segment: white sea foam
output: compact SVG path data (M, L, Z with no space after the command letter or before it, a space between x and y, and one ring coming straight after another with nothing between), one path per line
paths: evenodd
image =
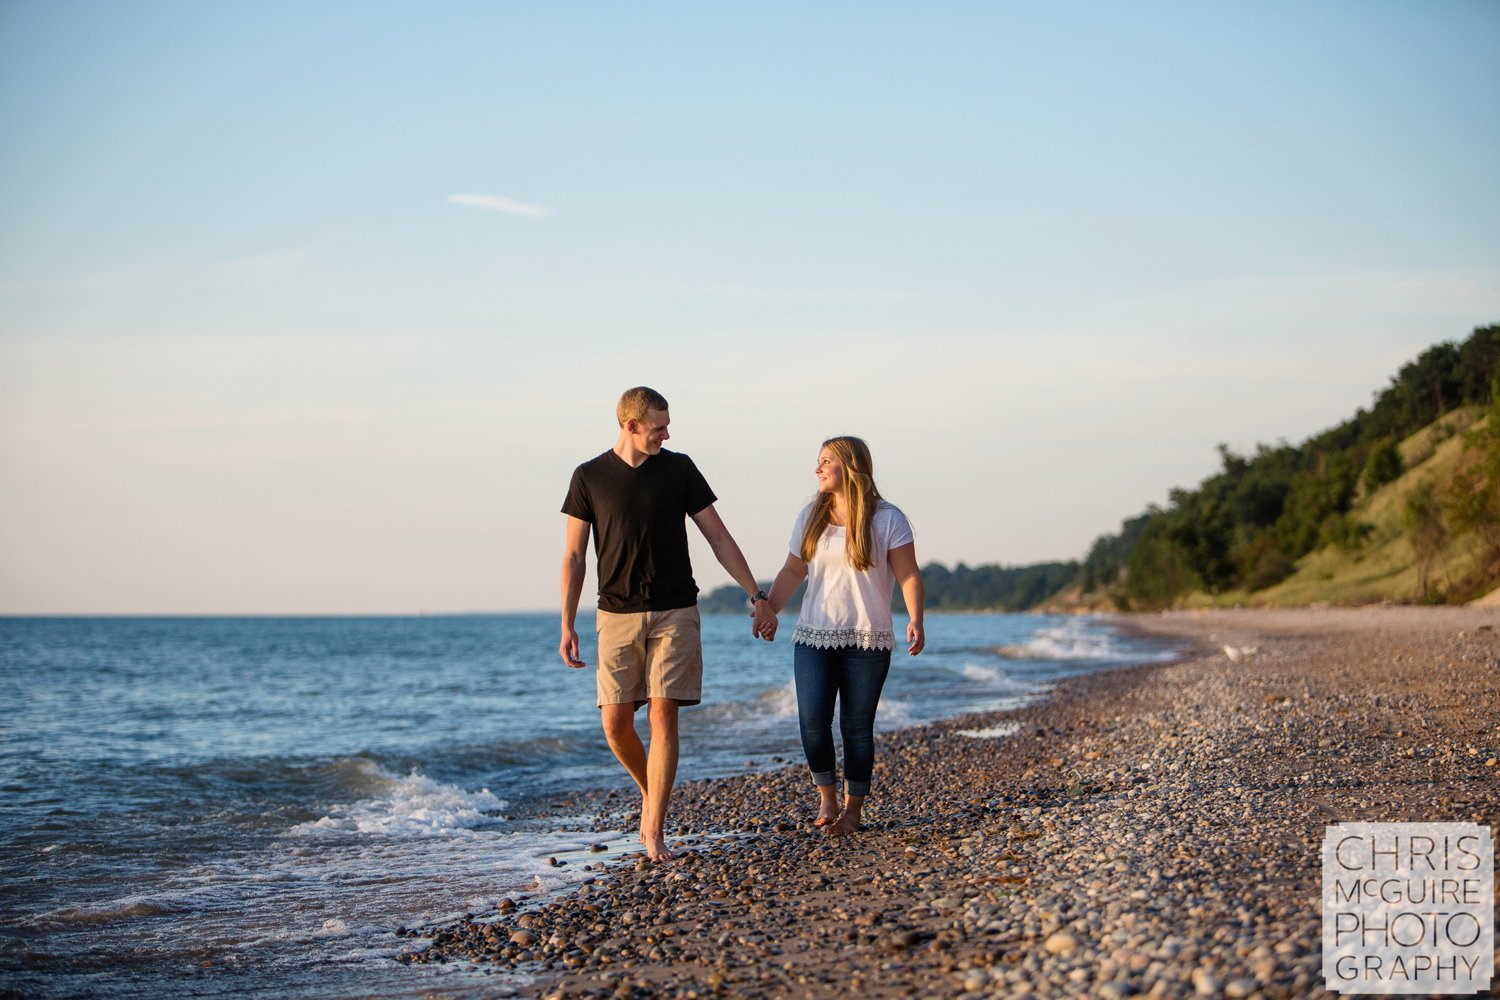
M1012 735L1019 730L1019 723L1008 722L982 729L956 730L957 735L978 739L990 739L1001 738Z
M1002 667L968 662L962 666L960 671L962 678L989 693L999 693L1012 695L1024 698L1035 694L1038 690L1035 684L1010 676Z
M744 717L753 717L760 721L773 720L779 721L788 718L795 718L798 713L795 680L790 678L784 685L762 691L749 704L750 711Z
M1111 632L1088 619L1073 618L1058 626L1040 630L1024 643L1000 647L999 652L1008 658L1023 660L1083 661L1107 661L1123 663L1143 662L1159 658L1161 654L1133 650L1123 643Z
M300 824L292 829L292 835L316 834L323 831L351 832L392 837L451 837L468 835L477 829L495 826L499 822L494 815L507 804L486 789L472 792L413 773L403 778L385 772L372 762L362 761L375 778L384 779L374 785L384 793L377 797L332 807L327 815L315 821Z
M965 679L985 683L994 683L1000 680L1003 675L999 667L989 667L971 663L966 663L961 670L961 674Z
M791 679L783 686L767 693L764 697L764 703L774 717L781 719L798 717L798 708L795 679Z
M779 687L765 689L742 701L717 701L705 704L701 709L693 709L683 724L689 726L701 726L705 724L716 729L726 726L747 726L759 729L772 725L780 727L787 718L795 718L798 713L794 679Z
M914 725L916 718L911 701L882 697L878 705L877 714L877 727L881 729L894 729L903 728Z

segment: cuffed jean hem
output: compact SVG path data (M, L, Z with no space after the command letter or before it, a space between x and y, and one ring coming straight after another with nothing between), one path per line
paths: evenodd
M871 786L871 781L860 782L850 780L846 782L846 795L856 797L864 798L868 796Z
M814 771L810 773L815 786L824 787L836 785L836 772L833 771L821 772Z

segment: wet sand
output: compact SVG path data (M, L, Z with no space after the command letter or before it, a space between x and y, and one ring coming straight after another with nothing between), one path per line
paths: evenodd
M422 932L404 961L454 961L535 975L519 992L536 996L895 996L1326 997L1321 970L1321 846L1326 825L1339 821L1500 822L1500 608L1394 608L1228 611L1121 617L1122 626L1184 643L1183 659L1169 664L1114 670L1067 680L1046 700L1017 710L973 716L883 735L863 832L833 841L811 826L818 802L802 767L678 786L670 821L689 845L676 862L654 865L628 858L594 866L595 880L562 899L536 901ZM600 829L619 829L631 822L622 798L571 802L572 808L601 810ZM979 739L961 732L1016 727L1011 736ZM740 831L736 838L692 840L695 834Z

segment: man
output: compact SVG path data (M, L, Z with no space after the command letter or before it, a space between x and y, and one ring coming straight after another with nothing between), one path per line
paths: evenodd
M583 668L575 622L586 566L586 552L592 528L598 575L598 702L608 743L642 793L640 839L652 862L674 858L665 841L665 818L679 758L678 709L701 701L702 658L696 584L692 576L684 521L690 517L709 543L718 561L752 598L755 636L768 627L769 608L744 558L713 506L716 496L689 457L662 448L670 436L668 401L653 389L638 387L625 391L616 408L620 431L614 448L576 468L562 510L567 519L561 577L562 612L560 654L568 667ZM649 705L650 744L649 754L634 726L634 712L643 705Z

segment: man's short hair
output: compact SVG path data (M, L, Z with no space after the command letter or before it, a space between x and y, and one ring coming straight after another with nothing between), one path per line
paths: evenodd
M617 418L620 426L624 426L629 419L643 420L648 410L666 411L669 405L666 399L658 392L648 387L638 386L627 390L623 393L617 406Z

